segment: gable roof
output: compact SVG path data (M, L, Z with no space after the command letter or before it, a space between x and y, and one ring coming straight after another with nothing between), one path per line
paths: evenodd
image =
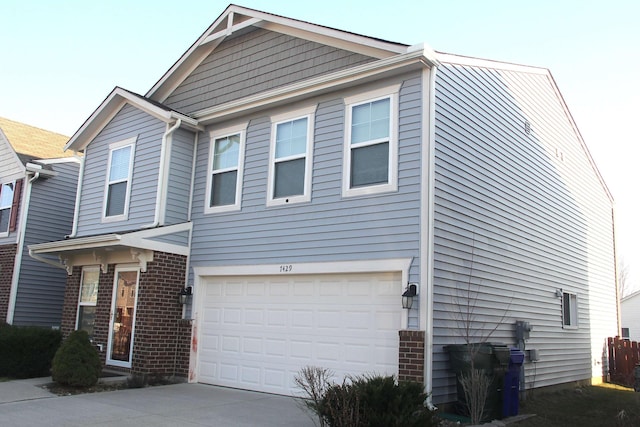
M15 121L0 117L0 129L5 136L23 164L31 160L36 159L70 157L74 153L65 153L64 148L65 144L69 138L67 136L39 128Z
M221 43L232 34L252 26L286 34L381 59L407 52L410 46L404 44L387 41L327 27L231 4L145 95L149 98L162 103L184 79Z
M183 125L195 129L199 129L197 121L160 103L119 87L115 87L112 91L92 114L74 134L64 148L76 151L82 151L89 143L109 122L121 109L125 104L129 104L153 116L166 123L181 120Z

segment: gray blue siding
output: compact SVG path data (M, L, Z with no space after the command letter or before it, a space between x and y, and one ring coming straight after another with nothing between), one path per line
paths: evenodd
M535 366L526 363L527 387L535 380L536 387L601 376L602 337L615 332L615 284L611 219L612 204L577 135L549 76L545 73L531 73L445 64L438 71L436 90L436 144L434 304L434 395L437 401L455 400L455 383L442 345L464 342L465 336L456 303L461 303L464 311L469 296L474 318L472 341L487 340L515 345L514 324L516 320L529 321L534 327L526 347L540 350L541 359ZM578 329L562 329L561 299L555 297L556 288L574 292L578 295Z
M54 163L53 168L58 174L54 177L47 179L40 178L33 183L29 206L18 286L13 323L20 325L60 326L64 294L67 277L66 270L45 264L30 257L28 253L28 245L65 239L63 237L71 232L74 210L79 163Z
M178 129L172 134L170 160L168 175L167 200L165 213L165 225L170 225L185 222L188 218L188 213L189 199L191 188L194 142L195 136L192 132L182 129Z
M198 149L193 217L194 223L191 266L252 265L278 263L362 260L407 257L414 257L413 274L417 274L419 239L421 137L419 132L421 112L421 79L414 75L405 79L400 90L399 137L399 191L367 197L342 198L341 192L345 113L344 100L338 95L321 101L316 109L311 202L266 208L269 147L271 124L266 116L248 117L247 137L241 211L215 214L204 214L207 161L209 146L208 131L201 137Z
M245 97L316 76L343 69L375 60L369 57L279 33L261 29L257 29L229 38L219 45L163 103L169 107L188 114L233 100Z
M88 146L85 153L86 157L83 186L81 194L77 237L134 230L153 222L154 218L162 136L165 131L165 123L130 105L126 104ZM135 152L128 219L123 221L102 223L102 213L109 154L109 145L136 136Z

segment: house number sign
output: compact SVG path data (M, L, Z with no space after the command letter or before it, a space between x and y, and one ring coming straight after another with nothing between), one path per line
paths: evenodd
M287 273L292 272L293 268L293 266L289 264L290 265L280 265L279 269L280 271L280 273Z

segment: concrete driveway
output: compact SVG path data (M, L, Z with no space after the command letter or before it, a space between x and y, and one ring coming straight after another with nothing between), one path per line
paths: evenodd
M51 379L35 379L4 382L0 383L0 425L5 426L137 426L294 426L299 427L314 426L314 422L304 410L300 408L295 400L289 397L252 392L199 384L180 384L67 396L57 396L39 387Z

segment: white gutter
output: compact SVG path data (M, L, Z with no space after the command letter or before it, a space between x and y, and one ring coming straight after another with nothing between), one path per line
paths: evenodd
M144 225L140 228L156 228L160 223L160 216L162 205L162 197L165 186L166 163L167 151L167 144L168 138L175 130L179 128L182 123L182 119L177 119L176 123L170 128L167 122L167 129L163 135L162 139L161 148L159 169L157 187L156 200L154 216L154 222L150 224Z
M437 67L433 66L428 70L423 70L422 78L423 92L423 104L429 107L424 108L422 118L423 126L422 137L424 142L421 168L422 172L421 180L423 184L421 190L421 198L423 205L421 212L420 266L421 282L426 284L425 291L420 293L420 329L425 330L424 347L425 360L424 365L424 383L430 404L433 387L433 322L434 308L433 304L434 286L434 218L435 174L435 111L436 107L435 88Z
M86 149L84 156L78 156L77 150L74 157L79 158L80 164L77 186L74 213L72 228L72 231L70 235L66 236L68 238L74 238L77 233L79 215L80 201L81 191L83 183L86 155Z

